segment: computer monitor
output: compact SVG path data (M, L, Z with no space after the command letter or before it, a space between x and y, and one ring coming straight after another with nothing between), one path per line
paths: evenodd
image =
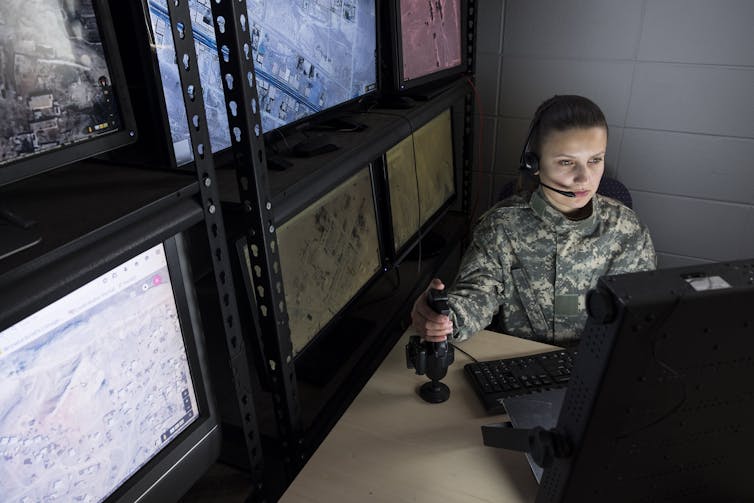
M127 253L129 258L101 267L92 280L74 272L69 278L74 287L60 297L8 326L0 325L0 491L6 501L160 501L171 500L183 494L220 454L220 429L205 371L203 338L182 234L177 234L160 243Z
M330 2L302 2L294 0L279 0L274 2L247 2L252 49L262 120L262 131L267 133L353 101L377 90L376 0L357 0ZM195 42L213 153L230 147L226 108L220 74L210 2L206 0L189 0ZM160 72L164 100L177 164L182 165L192 160L188 128L165 0L148 0L148 10Z
M465 32L466 5L464 0L391 0L390 7L392 62L390 70L395 91L405 91L438 80L463 73L466 64L465 49Z
M374 193L370 167L366 166L278 227L277 236L281 270L294 354L301 352L342 310L370 281L382 267Z
M61 2L57 0L39 0L34 2L8 1L0 3L0 113L3 120L0 135L0 186L128 144L136 139L135 125L107 0L82 0L75 2Z
M455 195L455 176L451 109L446 109L386 152L384 162L388 187L388 198L392 228L393 260L400 261L410 249L414 247L424 232L428 230L452 201Z
M754 259L602 277L595 291L587 296L588 318L557 424L558 436L571 446L544 471L537 502L562 501L745 501L754 494L754 483L750 476L748 447L754 443L754 325Z

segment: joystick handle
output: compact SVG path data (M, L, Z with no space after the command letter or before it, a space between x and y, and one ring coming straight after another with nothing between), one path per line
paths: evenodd
M450 310L448 302L448 297L444 290L437 289L431 288L428 293L428 303L431 308L436 312L440 314L447 315L450 313Z

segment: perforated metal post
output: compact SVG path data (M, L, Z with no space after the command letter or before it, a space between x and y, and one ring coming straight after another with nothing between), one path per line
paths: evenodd
M241 333L230 259L221 211L219 193L215 179L215 172L198 69L189 9L187 0L167 0L168 10L184 99L197 175L218 293L226 340L250 466L253 484L248 500L257 501L263 498L262 483L262 455L255 408L251 392L250 370Z
M475 98L472 92L465 95L465 104L463 150L462 187L462 211L473 218L471 203L473 196L472 192L474 153L474 112ZM476 54L477 0L467 0L466 23L467 32L466 41L466 72L472 82L475 80Z
M211 6L214 20L222 83L226 101L233 155L246 228L258 321L273 386L273 396L279 434L282 442L284 464L290 478L296 473L302 462L301 444L302 440L301 415L280 263L267 174L267 168L250 34L250 23L245 0L211 0Z

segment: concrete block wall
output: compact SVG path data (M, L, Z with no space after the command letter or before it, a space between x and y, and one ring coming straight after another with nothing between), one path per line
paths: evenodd
M476 166L475 183L479 212L495 202L501 186L516 176L518 159L531 116L539 102L554 94L581 94L592 98L605 112L610 128L607 157L608 173L625 183L632 193L635 210L651 230L662 267L754 257L754 3L749 0L504 0L478 0L477 85L480 105L476 119L482 130L481 142L482 162Z

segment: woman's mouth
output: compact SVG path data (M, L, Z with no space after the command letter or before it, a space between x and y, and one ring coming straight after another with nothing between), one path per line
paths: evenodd
M575 197L580 198L582 198L587 197L590 193L590 191L574 191Z

